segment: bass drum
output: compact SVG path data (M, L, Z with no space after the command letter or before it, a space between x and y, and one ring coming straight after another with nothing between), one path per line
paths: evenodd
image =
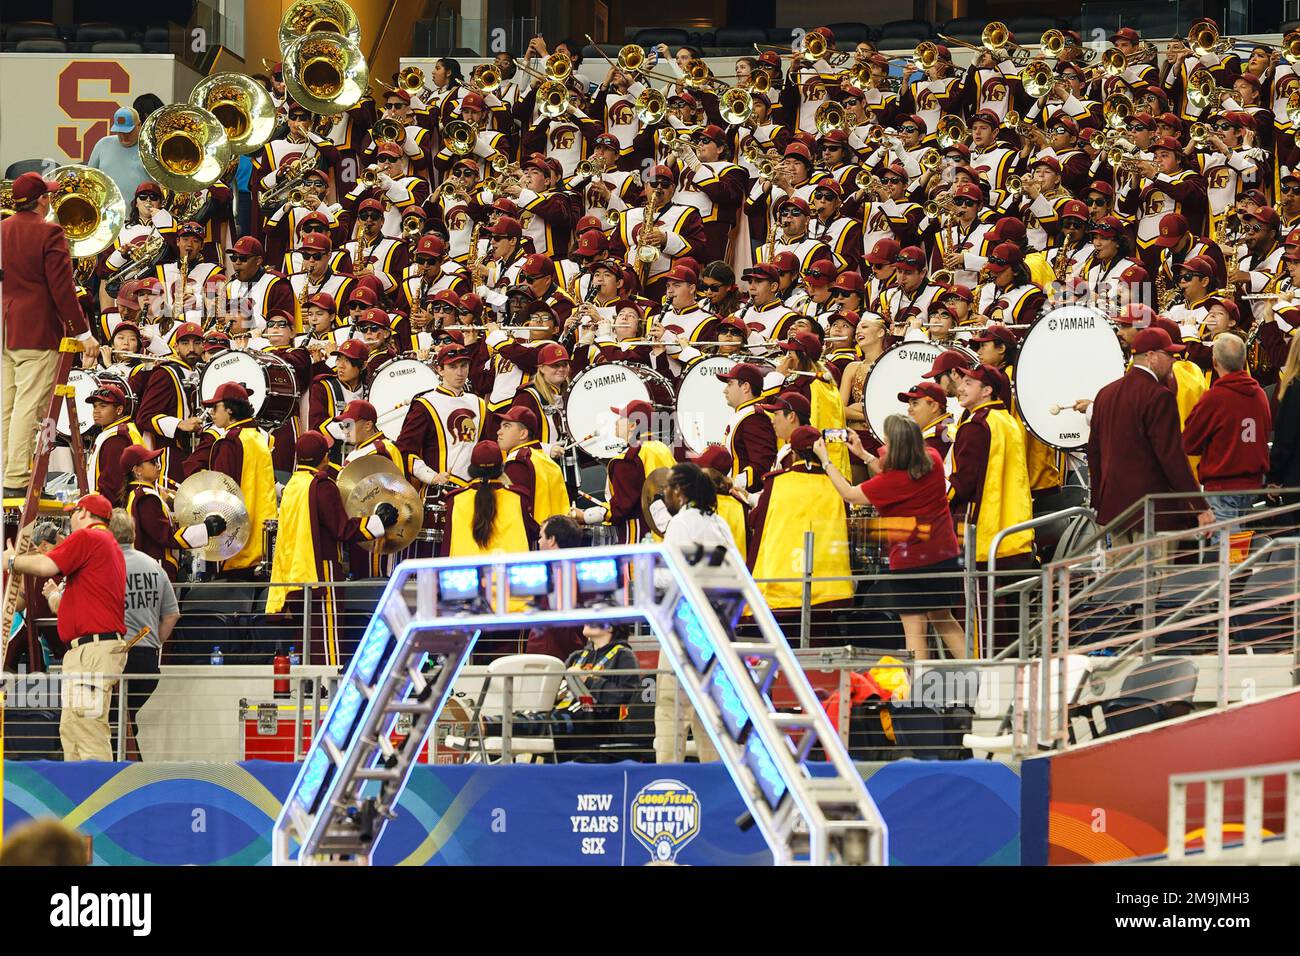
M1099 311L1083 306L1072 305L1056 309L1043 315L1029 330L1022 342L1014 371L1013 388L1019 414L1030 433L1049 446L1068 451L1086 447L1091 429L1084 413L1074 411L1073 404L1080 399L1093 400L1102 387L1123 376L1125 369L1124 352L1115 326Z
M575 377L564 396L564 430L568 440L594 458L608 460L622 453L628 445L613 434L617 416L611 409L624 407L632 401L646 401L666 416L672 405L673 392L669 380L649 367L633 363L611 362L587 367ZM671 443L670 429L651 428L661 441Z
M378 429L391 441L395 441L401 432L407 409L417 397L438 387L441 383L440 377L429 365L412 358L394 358L377 368L370 385L367 400L376 408Z
M724 397L724 384L717 378L742 361L759 366L765 373L764 388L765 392L774 385L778 376L770 363L747 356L715 356L692 364L683 376L678 390L676 407L677 427L687 448L699 455L711 444L725 444L726 430L735 413Z
M204 368L200 377L199 394L200 401L209 401L223 383L235 382L242 385L249 391L255 424L271 432L278 428L298 409L299 395L295 374L288 362L272 352L228 350L218 353Z
M950 349L967 355L970 367L977 365L976 356L967 349L952 346L944 347L928 342L905 342L896 344L883 352L868 372L864 387L864 415L871 434L879 441L884 441L884 422L891 414L907 414L907 404L898 398L899 394L909 391L917 384L924 381L923 374L929 371L938 355ZM949 401L949 411L953 411L953 400Z
M93 415L93 407L87 400L94 391L102 385L113 385L120 389L127 398L126 415L134 414L134 397L125 377L110 370L91 370L74 368L69 371L68 384L74 389L74 399L80 432L83 436L94 426ZM66 404L59 404L56 428L58 436L67 439L71 437Z

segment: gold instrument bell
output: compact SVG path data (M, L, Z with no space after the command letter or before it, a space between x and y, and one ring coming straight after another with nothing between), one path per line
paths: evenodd
M326 116L344 113L368 94L369 80L368 66L359 46L360 26L352 9L340 0L296 0L282 17L279 34L285 86L290 97L310 112Z
M663 118L667 111L667 101L663 93L658 90L651 88L643 91L638 97L635 103L635 111L637 119L642 125L651 126L658 124Z
M113 244L126 219L126 202L114 181L101 171L81 164L74 164L56 168L47 178L58 182L48 219L63 225L72 258L95 256Z
M177 523L182 526L202 523L209 515L219 515L226 521L226 528L221 534L210 537L202 552L205 559L212 561L228 560L241 552L248 542L252 531L250 516L240 486L225 473L207 470L196 473L181 483L176 490L173 511Z
M847 117L843 107L836 101L827 101L817 108L814 119L817 132L819 137L823 137L832 130L846 130L848 123Z
M1022 73L1022 85L1028 95L1033 99L1037 99L1048 94L1057 80L1051 68L1042 62L1032 62Z
M478 128L464 120L451 120L445 124L442 131L444 143L451 153L458 156L466 156L472 153L477 142Z
M232 156L224 125L213 113L205 109L185 104L171 104L160 108L151 113L142 125L139 140L139 153L142 165L154 181L178 193L198 192L218 181Z
M945 114L940 117L936 129L936 140L941 148L947 150L958 144L970 144L970 135L965 123L960 117L953 114Z
M671 473L670 469L662 467L653 470L645 476L642 490L641 501L642 517L646 525L656 534L662 536L666 530L657 526L653 517L651 506L656 498L662 495L667 486Z
M740 125L745 123L749 118L752 112L753 104L752 96L748 90L738 87L732 87L723 93L719 101L719 113L728 125Z
M424 519L423 499L405 479L401 471L390 459L376 455L368 455L351 462L340 471L336 482L348 516L365 520L374 513L376 505L385 502L393 505L398 511L398 521L386 530L384 537L366 543L367 549L385 554L393 553L407 548L415 541Z
M206 77L195 86L188 100L191 106L202 108L212 112L225 128L227 140L234 155L253 154L268 142L276 126L276 109L270 96L260 84L248 77L238 73L228 72Z
M548 81L541 84L537 89L536 100L538 111L543 117L554 119L566 114L571 109L571 100L569 91L562 81Z
M641 71L645 66L647 57L644 48L634 44L629 44L620 48L616 58L619 69L628 74L633 75Z
M13 181L9 179L0 179L0 219L6 218L11 215L16 211L15 205L12 194L12 189Z

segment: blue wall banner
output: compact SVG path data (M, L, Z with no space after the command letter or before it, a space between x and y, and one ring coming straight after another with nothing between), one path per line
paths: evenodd
M565 764L546 766L421 765L416 768L376 851L376 865L643 865L655 859L691 865L766 865L771 858L756 828L742 833L733 822L746 808L721 764L648 765L628 762L602 765ZM56 816L93 838L96 863L110 865L268 865L271 828L298 769L296 764L256 761L237 764L191 763L79 763L7 761L4 766L4 824L7 829L31 817ZM889 825L891 862L896 865L1017 865L1020 861L1020 779L1007 765L987 761L933 762L907 760L864 767L868 788Z

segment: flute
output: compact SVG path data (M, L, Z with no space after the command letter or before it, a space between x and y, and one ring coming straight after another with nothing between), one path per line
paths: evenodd
M147 362L165 362L183 365L188 368L189 364L181 359L169 356L154 355L129 352L115 349L111 351L113 355L136 359Z

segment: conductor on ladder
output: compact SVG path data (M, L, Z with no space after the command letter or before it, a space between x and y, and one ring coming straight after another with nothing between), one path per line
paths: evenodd
M98 347L77 299L69 247L61 225L46 221L56 183L32 171L16 178L11 188L16 212L0 223L0 247L3 251L4 277L0 311L4 324L3 370L4 498L25 497L31 480L35 430L52 396L61 341L66 336L76 337L87 354L98 355Z

